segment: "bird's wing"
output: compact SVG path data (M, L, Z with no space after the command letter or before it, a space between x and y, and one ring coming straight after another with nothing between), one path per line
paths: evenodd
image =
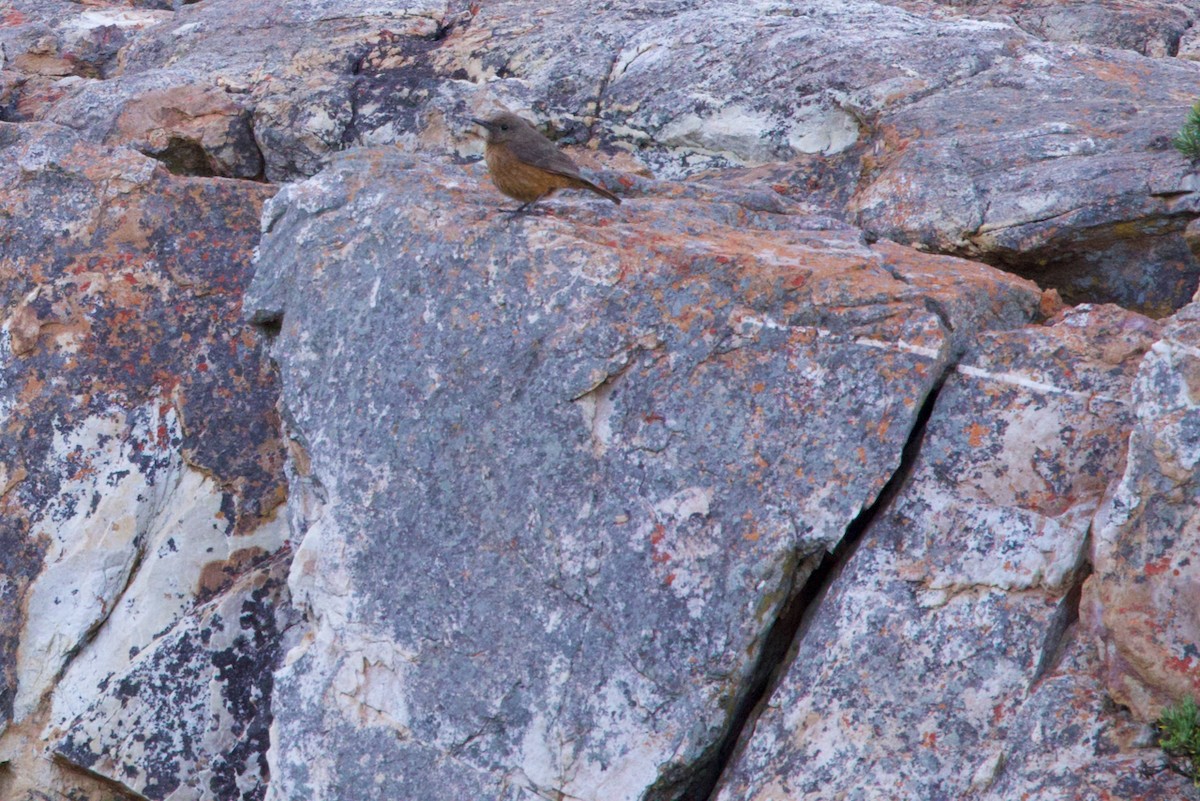
M577 165L568 156L563 153L549 140L542 139L529 155L528 162L537 167L547 171L574 178L581 178ZM523 156L528 154L522 153Z

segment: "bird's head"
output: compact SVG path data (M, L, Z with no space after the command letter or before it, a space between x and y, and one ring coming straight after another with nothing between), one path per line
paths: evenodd
M472 121L487 130L487 144L498 144L510 141L518 136L530 124L517 115L509 113L501 113L488 119L472 118Z

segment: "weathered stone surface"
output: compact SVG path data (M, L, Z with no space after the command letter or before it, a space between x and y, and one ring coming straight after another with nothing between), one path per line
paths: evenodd
M435 35L448 10L446 1L381 0L356 7L351 14L336 0L278 0L249 4L233 0L208 0L180 10L171 23L146 32L122 52L122 73L127 76L151 76L168 67L187 84L214 84L240 95L238 103L251 110L253 131L264 158L266 178L275 182L310 175L320 169L324 159L351 142L346 133L357 112L351 100L356 64L372 43L393 36L421 38Z
M561 30L579 10L567 6L548 16L533 2L485 7L446 47L468 76L503 78L489 83L487 89L501 100L534 108L553 97L552 118L562 115L560 108L601 118L595 132L619 139L664 175L681 175L712 167L759 165L808 153L839 154L861 143L871 117L888 107L946 87L1004 55L1022 36L1012 29L970 21L937 22L873 2L851 3L842 14L819 2L784 6L769 2L699 4L684 2L663 5L652 12L630 10L604 17L602 32L576 48L560 47Z
M1192 60L1200 60L1200 29L1194 26L1183 33L1179 41L1177 55L1178 57Z
M189 175L255 178L263 174L263 160L250 126L251 111L239 97L213 85L188 83L188 78L167 70L121 79L87 82L54 106L46 118L77 130L90 141L128 145L165 163L173 173Z
M21 7L0 23L0 45L6 57L0 64L25 76L10 92L8 119L51 119L75 127L85 127L92 140L134 146L190 173L253 177L264 171L271 181L313 174L329 154L343 148L356 113L351 98L356 63L372 42L395 37L423 38L435 35L449 12L445 2L377 2L348 12L342 3L281 0L250 4L227 0L182 5L175 13L122 6L96 9L58 0L22 0ZM110 79L99 83L34 80L29 76L60 78L67 75Z
M1193 2L1161 2L1157 0L1103 0L1067 3L1054 0L918 0L914 2L894 2L918 13L930 13L941 4L943 13L1010 23L1039 38L1053 41L1079 43L1126 49L1157 58L1176 55L1185 36L1200 18L1200 8Z
M1143 361L1133 390L1138 420L1131 435L1126 470L1097 520L1092 557L1096 572L1088 582L1085 600L1090 624L1098 638L1104 660L1104 682L1116 701L1130 707L1141 719L1153 719L1166 706L1187 695L1200 696L1200 619L1197 615L1196 595L1200 572L1197 556L1200 521L1197 511L1200 483L1197 470L1200 438L1200 357L1200 307L1193 303L1177 314Z
M865 246L854 230L785 205L768 213L737 204L737 196L663 191L614 207L564 199L556 214L513 219L495 213L480 176L381 150L339 157L328 170L272 199L249 305L261 320L282 320L271 351L281 366L289 413L328 499L297 552L291 591L310 611L314 631L279 674L272 797L357 798L365 785L388 797L517 797L522 791L630 801L680 778L714 747L780 603L888 480L924 397L953 353L981 327L1019 325L1035 314L1041 296L1032 286L970 263L927 257L894 245Z
M135 32L159 24L172 16L167 12L131 8L122 4L76 3L65 0L19 0L0 7L0 55L0 65L26 73L53 77L70 76L103 77L111 72L118 53Z
M57 755L148 799L180 801L187 799L262 799L269 776L267 763L273 672L283 655L285 630L293 622L284 579L291 554L285 551L268 567L247 575L215 600L196 610L138 655L126 671L106 678L87 700L91 702L55 749Z
M1200 268L1179 234L1198 209L1191 167L1168 145L1194 99L1199 72L1195 64L1113 50L1047 44L1007 24L918 13L875 3L757 3L659 5L653 13L609 13L577 47L561 47L562 30L572 28L581 11L570 5L547 11L538 3L489 4L431 54L434 76L417 55L402 60L373 91L380 108L389 90L412 102L414 94L428 98L423 117L437 126L463 104L498 103L533 112L574 140L598 139L607 146L630 149L661 175L692 174L698 170L779 161L816 153L855 164L858 190L845 209L856 223L877 234L933 249L987 260L1059 288L1068 300L1114 301L1161 316L1186 303L1195 291ZM416 82L420 92L399 90Z
M1122 456L1133 413L1126 396L1142 353L1155 341L1156 326L1144 318L1110 307L1070 310L1048 327L983 335L949 377L934 406L911 480L873 525L818 609L793 659L720 794L720 799L961 798L985 791L1001 775L1013 773L1017 785L1044 778L1042 765L1022 765L1031 750L1007 737L1033 704L1041 680L1057 674L1057 653L1073 614L1070 588L1079 581L1090 518ZM1112 793L1124 777L1084 763L1062 797L1095 797L1073 790L1105 782ZM1057 735L1057 749L1097 736L1094 732ZM1037 713L1025 726L1055 725Z
M1118 51L1084 50L1056 53L1030 46L945 91L932 94L881 119L881 135L892 144L878 159L873 182L853 201L863 224L886 236L996 261L1060 289L1068 302L1086 298L1109 300L1162 315L1186 303L1196 288L1197 265L1180 233L1196 212L1195 176L1169 142L1194 98L1195 66L1175 61L1153 61ZM1081 100L1066 106L1058 99L1068 90Z
M0 743L12 780L0 786L2 797L16 800L52 781L34 767L58 729L95 697L97 683L125 666L196 603L221 591L252 565L281 548L288 532L275 513L285 496L275 381L253 333L240 317L265 189L254 183L177 178L140 153L88 144L64 127L40 124L0 124L0 377L0 506L0 593L0 718L18 725Z
M259 797L332 798L702 798L807 602L792 670L725 780L725 798L772 797L771 780L819 798L1154 799L1179 796L1182 779L1136 771L1155 757L1146 720L1196 685L1188 433L1192 309L1165 327L1107 307L1066 310L1050 325L1011 330L1061 310L1055 296L981 266L896 245L977 257L1061 288L1067 300L1110 299L1159 315L1185 304L1196 288L1195 175L1169 143L1198 92L1193 2L828 1L441 2L0 0L0 121L0 180L0 800ZM620 209L567 194L537 217L509 219L481 167L454 167L482 149L468 118L503 106L528 114L627 199ZM286 537L299 545L288 583L310 618L294 628L299 643L245 640L247 703L227 706L230 671L194 645L218 614L233 637L238 594L287 563ZM291 460L286 508L275 377L241 307L262 202L280 188L201 175L281 181L314 176L270 205L253 308L286 371ZM291 620L283 592L261 598L259 622ZM407 151L335 155L363 144Z
M988 801L1009 801L1013 799L1037 799L1041 801L1093 801L1097 799L1119 799L1123 801L1154 801L1187 797L1191 792L1189 779L1167 772L1153 772L1160 763L1150 728L1116 706L1097 677L1099 667L1096 651L1089 639L1072 628L1053 672L1038 680L1025 700L1005 721L1003 759L987 762L972 777L973 786L987 788L970 797Z
M179 168L250 177L260 165L270 181L313 175L331 153L353 145L393 143L428 152L474 154L480 145L465 135L465 118L477 109L508 106L549 122L561 140L623 150L663 177L822 156L822 166L796 175L798 192L827 179L858 189L851 200L823 188L857 224L880 235L959 255L981 258L1058 288L1068 301L1113 301L1160 316L1184 304L1195 290L1200 267L1179 236L1198 209L1190 167L1168 145L1195 96L1198 66L1178 59L1145 57L1171 52L1198 12L1191 4L981 2L972 4L846 2L668 2L606 9L518 0L480 5L454 2L378 3L349 15L339 4L278 0L250 5L222 0L184 6L176 13L106 8L107 15L134 15L106 27L72 5L40 1L8 28L9 61L26 76L11 85L11 114L63 121L101 109L130 108L132 117L104 135L160 155ZM61 55L79 31L119 30L121 48L99 68L83 68ZM162 90L180 113L167 125L147 106L161 101ZM98 88L76 76L117 77Z

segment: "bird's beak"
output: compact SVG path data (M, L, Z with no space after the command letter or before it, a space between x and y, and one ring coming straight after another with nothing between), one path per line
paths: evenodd
M494 128L491 122L478 118L470 118L472 122L481 126L490 131Z

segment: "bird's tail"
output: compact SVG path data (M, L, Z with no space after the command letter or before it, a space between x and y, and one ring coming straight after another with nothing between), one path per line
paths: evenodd
M580 179L582 187L610 200L620 206L621 200L619 197L608 190L586 179Z

